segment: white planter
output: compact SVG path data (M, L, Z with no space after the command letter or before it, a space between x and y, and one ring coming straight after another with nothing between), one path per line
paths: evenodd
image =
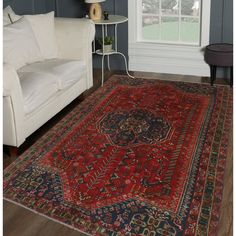
M113 51L112 50L112 44L110 45L104 45L103 52L106 53Z

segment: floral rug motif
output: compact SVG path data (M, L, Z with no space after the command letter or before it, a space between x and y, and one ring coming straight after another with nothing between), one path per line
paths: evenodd
M4 199L14 202L85 233L89 235L130 236L134 235L143 236L215 235L219 219L223 188L223 179L232 122L232 89L226 86L216 86L212 87L206 84L198 84L142 79L130 79L124 76L114 76L103 86L79 105L4 171Z

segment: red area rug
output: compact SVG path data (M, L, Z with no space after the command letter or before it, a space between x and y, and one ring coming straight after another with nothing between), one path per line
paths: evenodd
M210 87L209 85L139 79L115 76L106 82L105 86L97 91L69 114L14 163L4 171L4 198L17 203L46 216L91 235L141 235L155 236L186 235L215 235L220 214L220 205L222 197L224 171L232 119L232 90L225 86Z

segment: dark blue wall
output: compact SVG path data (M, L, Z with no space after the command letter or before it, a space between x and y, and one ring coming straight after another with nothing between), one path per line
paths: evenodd
M212 0L211 7L211 21L210 38L210 42L213 43L217 43L221 42L228 43L233 43L233 0Z
M74 17L81 17L84 15L85 9L85 4L83 0L3 0L3 7L10 5L17 14L36 14L43 13L51 11L55 11L57 16Z
M3 6L11 5L15 11L19 14L33 13L34 14L48 12L54 10L57 16L68 17L83 17L86 12L87 6L84 2L84 0L3 0ZM222 42L233 43L233 0L212 0L211 14L210 41L212 43ZM108 0L102 3L103 9L108 11L111 14L118 14L126 16L128 15L128 0ZM127 57L128 51L128 24L126 23L119 25L118 30L119 50L123 51ZM122 61L118 59L118 56L112 56L111 65L113 69L124 69L124 64L121 63ZM98 56L94 56L94 67L101 67L101 58ZM97 29L99 35L100 28Z
M30 0L3 0L3 6L6 7L7 5L11 5L14 11L18 14L34 14L43 13L47 12L47 0L39 0L41 1L34 0L36 1Z

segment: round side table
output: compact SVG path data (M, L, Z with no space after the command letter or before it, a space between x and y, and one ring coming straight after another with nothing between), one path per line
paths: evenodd
M123 53L118 51L117 29L118 24L124 23L128 21L128 18L124 16L116 15L109 15L109 20L102 20L104 19L94 21L95 25L101 25L102 27L102 43L103 41L102 49L99 49L95 51L95 42L93 45L93 52L97 54L102 56L102 85L103 87L104 79L104 60L105 56L107 56L108 68L110 71L110 56L115 54L120 55L123 57L125 63L126 71L127 75L132 78L134 78L135 77L131 76L128 70L127 60L124 54ZM106 36L108 36L107 28L111 25L114 25L115 29L114 42L115 48L105 52L103 49L104 49L104 40Z
M217 44L211 44L206 47L205 52L205 62L209 64L211 71L211 85L213 86L214 81L216 78L216 73L217 67L230 67L230 85L232 88L233 84L233 44L219 43Z

